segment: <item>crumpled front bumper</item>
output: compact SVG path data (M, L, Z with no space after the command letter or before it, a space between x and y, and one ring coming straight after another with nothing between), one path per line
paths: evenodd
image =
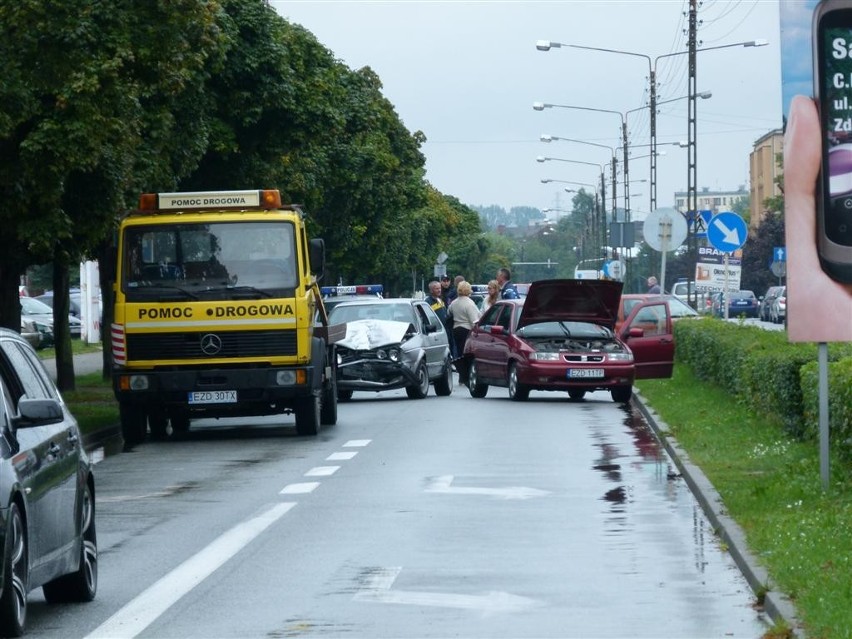
M338 361L337 380L337 385L340 390L381 391L407 387L419 383L413 363L406 359L396 362L374 358L354 357Z

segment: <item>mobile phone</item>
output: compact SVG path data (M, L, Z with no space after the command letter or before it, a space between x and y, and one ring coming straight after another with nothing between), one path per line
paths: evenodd
M814 91L819 109L822 139L822 159L817 191L817 245L820 262L824 271L835 280L845 283L852 283L852 0L820 0L814 11L812 36L814 71Z

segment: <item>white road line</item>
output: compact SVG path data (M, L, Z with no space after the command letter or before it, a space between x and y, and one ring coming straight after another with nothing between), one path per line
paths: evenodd
M340 466L320 466L311 469L304 474L304 476L309 477L322 477L329 476L333 475L336 471L340 469Z
M206 547L148 588L87 636L92 639L97 638L121 639L136 637L177 601L205 579L297 504L291 502L274 504L261 514L228 530Z
M523 500L549 495L549 491L523 486L499 488L483 487L456 487L452 485L454 478L453 474L429 478L425 492L461 495L471 495L486 496L499 499L519 499Z
M330 455L326 458L326 461L341 461L350 460L358 454L356 450L352 452L340 452L334 453Z
M392 590L393 585L402 567L373 568L366 578L361 589L354 595L353 600L380 603L438 607L480 611L484 614L509 613L519 612L541 606L536 600L500 591L493 591L479 595L473 595L462 593L452 593Z
M287 485L281 490L279 494L306 494L311 492L320 486L320 482L305 482L303 483L296 483Z
M371 440L368 439L364 440L349 440L342 446L347 447L364 447L371 443Z

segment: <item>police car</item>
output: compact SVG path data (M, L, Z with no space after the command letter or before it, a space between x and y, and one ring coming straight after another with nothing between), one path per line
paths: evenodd
M383 298L383 285L376 284L352 285L325 286L320 289L326 312L330 312L333 307L342 302L359 301L370 301Z

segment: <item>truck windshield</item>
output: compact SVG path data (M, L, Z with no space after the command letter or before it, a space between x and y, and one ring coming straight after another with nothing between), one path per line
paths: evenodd
M162 224L132 226L125 229L121 287L128 301L149 301L162 297L164 288L185 295L184 299L245 299L251 293L259 298L276 297L292 297L297 281L294 228L290 222L254 222Z

